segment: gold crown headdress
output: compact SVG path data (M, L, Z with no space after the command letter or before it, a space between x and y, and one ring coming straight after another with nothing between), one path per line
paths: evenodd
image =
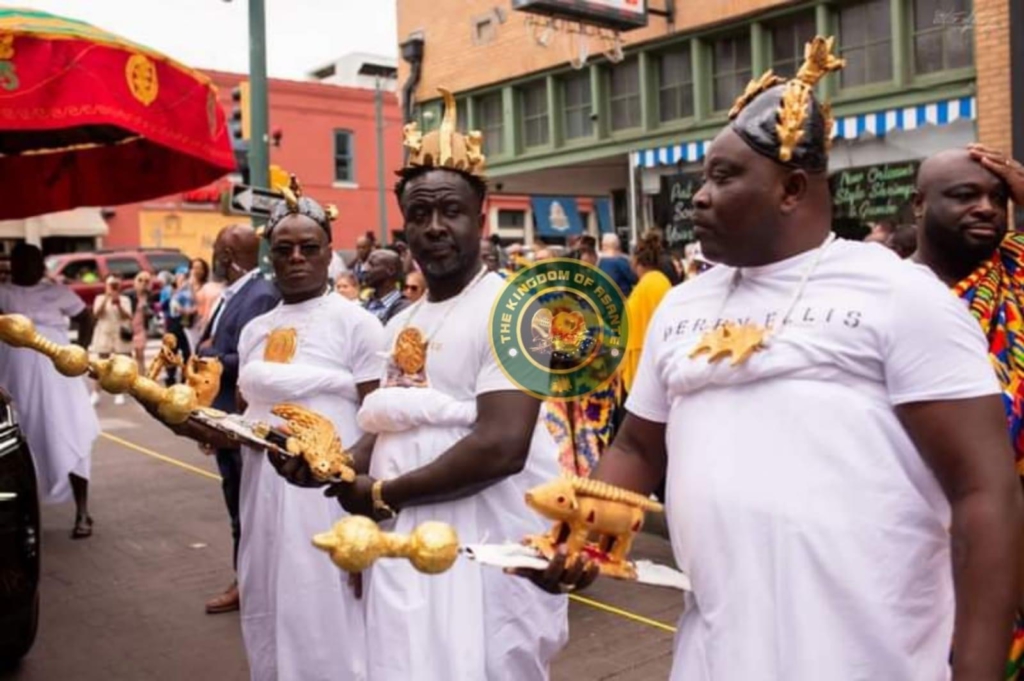
M331 230L330 223L338 217L338 210L332 203L323 207L313 199L304 196L301 185L296 175L292 174L288 186L279 185L275 188L284 197L284 202L276 205L264 231L264 236L269 237L270 231L283 219L289 215L303 215L313 220L330 234Z
M457 112L455 98L449 90L442 88L437 88L443 97L444 111L439 129L425 134L421 132L416 122L409 123L403 127L404 147L409 151L405 169L420 168L448 168L483 178L486 161L483 151L483 137L481 132L473 131L463 134L456 130Z
M737 99L729 113L730 120L735 120L759 95L776 86L785 84L785 88L776 112L777 118L775 129L779 144L778 159L785 163L792 159L794 151L805 137L805 124L811 112L814 86L828 73L842 69L847 62L833 54L834 37L825 38L818 36L805 45L804 61L795 77L788 81L769 70L759 78L751 80L742 95ZM821 102L820 109L824 119L825 151L831 146L831 134L834 123L830 104Z

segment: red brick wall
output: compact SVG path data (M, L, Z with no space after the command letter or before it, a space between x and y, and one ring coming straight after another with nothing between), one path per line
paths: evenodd
M346 88L310 82L272 80L270 84L270 129L281 128L284 134L281 147L271 149L271 162L298 176L306 193L322 203L333 203L338 207L339 217L334 224L335 248L352 248L357 237L369 229L378 232L377 151L374 91ZM396 172L402 164L401 131L401 115L395 94L385 93L384 108L385 182L388 190L387 203L389 229L400 229L401 219L397 205L390 192ZM138 213L143 208L172 209L180 205L180 197L169 197L163 200L115 207L115 215L108 220L110 232L104 244L109 247L138 245L140 241ZM355 148L355 188L334 187L334 132L335 128L353 131ZM208 72L218 86L221 102L228 112L231 106L231 90L244 76L240 74Z
M418 99L427 100L437 97L436 88L441 85L457 92L513 78L567 63L570 56L561 42L554 43L547 49L537 46L527 33L525 13L511 10L511 3L492 0L399 0L398 5L398 42L404 42L413 31L423 31L425 35L424 67L421 83L417 93ZM719 23L769 8L793 3L793 0L706 0L699 2L676 0L676 22L673 29L664 18L651 15L648 27L623 34L627 45L663 37L674 32ZM482 45L474 44L474 19L492 12L499 5L507 12L505 24L498 24L494 41ZM408 64L402 61L400 65L399 82L403 84L408 74ZM664 8L664 0L648 0L649 8ZM600 54L599 43L594 40L590 54Z
M1010 40L1009 9L1011 0L974 0L974 27L976 51L975 55L977 74L978 104L978 133L981 142L1009 153L1012 149L1012 124L1009 44ZM1024 115L1024 112L1017 112L1018 116ZM1024 30L1023 26L1015 30Z

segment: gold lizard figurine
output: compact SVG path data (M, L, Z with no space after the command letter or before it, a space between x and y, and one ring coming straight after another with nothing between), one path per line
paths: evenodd
M536 487L526 493L526 504L547 518L557 522L547 534L528 537L526 543L535 548L548 559L552 558L559 547L565 545L567 552L567 561L572 562L583 552L598 563L601 574L622 579L636 579L636 569L628 559L634 537L642 528L646 511L663 512L663 505L644 496L603 482L571 476L567 476ZM593 535L597 536L597 541L590 541Z
M345 482L355 481L356 473L352 467L354 462L351 456L345 451L332 423L326 417L294 404L280 404L272 408L271 413L285 420L290 437L287 442L287 450L294 456L302 456L317 479L321 481L340 479Z

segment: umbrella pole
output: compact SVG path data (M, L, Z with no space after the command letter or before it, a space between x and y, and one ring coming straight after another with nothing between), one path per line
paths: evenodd
M269 189L268 104L265 5L264 0L249 0L250 66L250 129L249 162L251 186ZM263 272L270 272L268 246L265 240L261 243L260 262ZM258 228L264 224L265 219L253 215L253 225Z

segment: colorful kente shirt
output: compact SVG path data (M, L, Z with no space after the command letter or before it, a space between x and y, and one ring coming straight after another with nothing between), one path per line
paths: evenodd
M1018 473L1024 476L1024 372L1024 279L1024 234L1011 233L1006 237L997 251L970 275L954 287L954 293L966 301L972 314L977 318L989 342L990 356L1003 390L1002 396L1008 418L1011 436L1016 455ZM1006 680L1024 679L1024 615L1019 614L1016 622L1013 643L1006 670Z
M990 356L1003 390L1003 401L1007 412L1012 440L1016 453L1018 472L1024 475L1024 315L1024 234L1012 233L1006 237L997 251L970 275L954 287L954 293L966 301L972 314L979 322L989 342Z
M601 455L609 444L614 433L614 417L618 402L619 388L617 378L603 388L580 399L569 401L546 400L543 406L544 422L559 448L559 459L563 472L587 478L597 465Z

